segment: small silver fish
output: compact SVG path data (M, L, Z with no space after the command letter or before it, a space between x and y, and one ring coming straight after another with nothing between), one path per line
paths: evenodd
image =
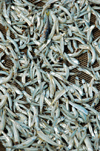
M40 38L40 42L43 43L47 40L49 34L50 28L49 16L49 12L47 12L46 15L46 21L42 34L40 35L41 37Z

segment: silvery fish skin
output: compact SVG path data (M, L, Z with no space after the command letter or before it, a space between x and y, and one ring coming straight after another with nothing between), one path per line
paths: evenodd
M46 15L46 21L42 34L40 38L40 42L43 43L47 40L50 30L50 26L49 17L49 11Z
M5 0L6 5L7 4L11 4L12 0Z

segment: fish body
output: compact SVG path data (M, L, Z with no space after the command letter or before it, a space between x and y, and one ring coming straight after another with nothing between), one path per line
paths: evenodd
M49 12L47 13L46 14L46 21L42 34L40 38L40 42L43 43L47 40L49 34L50 28L49 16Z

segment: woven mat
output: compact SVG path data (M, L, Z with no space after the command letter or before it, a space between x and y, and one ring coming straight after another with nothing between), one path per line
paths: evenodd
M87 65L87 54L85 53L80 56L76 58L79 60L80 64L80 65L85 66ZM83 73L78 75L78 76L80 80L80 84L82 80L83 79L87 80L85 81L89 83L91 79L92 78L88 75L82 72ZM94 40L100 36L100 30L99 30L96 28L94 28L93 32ZM12 63L7 57L4 58L5 62L5 66L11 68L13 64ZM6 33L5 29L0 23L0 31L5 35ZM95 21L95 17L93 14L91 17L91 25L93 25ZM75 76L71 76L69 80L70 82L74 83L75 79ZM0 151L5 151L5 149L0 142ZM96 110L100 112L100 101L99 104L96 106ZM99 65L96 61L93 66L94 67L100 66ZM99 84L97 85L96 85L98 90L100 91L100 84ZM43 5L42 1L41 3L36 4L38 5ZM12 34L11 32L11 37L14 38L13 32ZM24 51L26 54L27 50L27 49L23 49L25 50L21 50ZM34 0L27 0L32 3ZM75 68L73 71L73 72L77 72ZM26 91L29 93L29 92L28 88ZM19 86L15 84L16 85L19 89ZM0 48L0 52L2 51ZM90 103L92 103L91 101ZM100 11L99 12L100 14Z

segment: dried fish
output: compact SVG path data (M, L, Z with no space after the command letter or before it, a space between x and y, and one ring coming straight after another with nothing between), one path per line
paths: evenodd
M47 14L46 12L47 19L46 17L46 21L43 31L42 36L40 38L40 42L43 43L47 40L50 29L49 15L49 11Z
M61 146L63 145L60 145L54 142L48 137L40 130L37 131L37 132L40 138L52 145L57 146L63 147Z
M100 77L100 36L96 40L93 32L95 28L100 29L100 15L98 11L99 9L99 1L87 0L42 0L44 1L39 0L31 2L27 0L16 0L12 1L4 0L6 1L1 0L0 5L0 25L2 26L0 33L0 140L7 151L22 150L29 151L38 150L43 151L50 150L60 150L85 151L100 150L99 141L100 143L100 114L99 109L97 112L97 105L99 105L100 95L99 91ZM95 15L95 23L91 25L91 16ZM84 55L87 55L87 61L82 65L84 59ZM84 75L88 75L91 79L87 81L88 77ZM37 4L41 2L42 6ZM87 104L91 101L91 105Z

